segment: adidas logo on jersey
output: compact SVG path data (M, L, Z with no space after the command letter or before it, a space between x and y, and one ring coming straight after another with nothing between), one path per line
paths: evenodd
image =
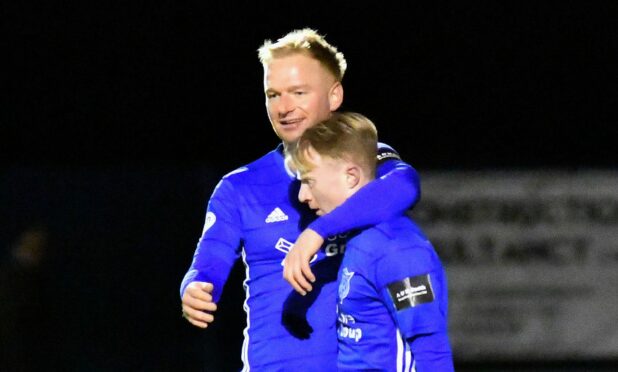
M279 222L288 220L288 216L279 208L277 207L269 214L265 220L266 224L267 223Z

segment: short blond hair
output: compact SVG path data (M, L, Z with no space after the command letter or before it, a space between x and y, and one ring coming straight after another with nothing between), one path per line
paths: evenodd
M343 53L339 52L336 47L328 43L322 35L318 34L315 30L308 28L292 31L274 43L270 40L266 40L258 50L259 61L265 66L270 63L273 59L295 54L305 54L318 61L335 77L337 81L341 82L347 68L347 63L344 57Z
M371 120L361 114L352 112L334 112L330 118L306 130L296 144L290 144L288 151L288 157L293 166L302 174L312 170L314 165L308 157L308 150L311 146L320 156L327 156L333 159L344 159L358 164L370 177L374 179L377 159L377 129Z

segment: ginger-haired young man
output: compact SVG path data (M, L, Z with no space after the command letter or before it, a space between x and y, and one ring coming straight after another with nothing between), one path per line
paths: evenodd
M337 302L339 350L337 367L339 371L377 370L384 371L453 371L452 355L447 334L447 285L444 271L438 256L430 243L415 223L405 215L401 214L369 228L350 231L338 278L338 295ZM306 130L296 145L292 145L289 154L291 163L298 171L301 181L298 197L320 216L328 214L354 195L374 179L376 158L377 132L372 122L362 115L353 113L335 113L327 120Z

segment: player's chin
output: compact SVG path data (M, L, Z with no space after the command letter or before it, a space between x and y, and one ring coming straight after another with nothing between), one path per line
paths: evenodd
M300 137L300 135L291 135L288 133L277 132L277 136L278 136L280 140L287 144L292 144L297 142Z
M302 131L290 131L283 133L279 136L284 142L289 143L296 143L302 135Z
M306 126L299 124L292 125L288 125L284 126L279 124L276 131L279 138L288 143L293 143L297 141L301 137L305 130Z

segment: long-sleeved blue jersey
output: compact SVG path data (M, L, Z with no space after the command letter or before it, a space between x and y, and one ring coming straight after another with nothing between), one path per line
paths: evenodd
M419 180L415 170L399 160L398 155L390 147L380 144L378 154L380 178L370 183L339 207L327 215L316 219L313 211L297 200L300 184L285 166L282 146L259 159L224 176L214 191L209 203L203 231L190 268L183 280L180 291L181 298L187 285L195 280L214 283L213 300L218 301L232 266L241 255L247 272L244 284L246 295L244 307L247 317L242 354L244 370L284 370L297 371L316 370L325 371L336 370L337 341L336 332L336 277L343 247L343 240L329 237L311 265L317 278L313 291L304 297L297 294L282 276L282 261L300 233L308 226L324 237L335 236L350 229L371 226L398 215L415 204L419 198Z
M432 246L416 225L408 217L400 216L355 234L349 239L338 275L338 335L339 343L338 370L343 371L373 370L388 371L453 371L452 356L447 334L447 283L442 265Z

